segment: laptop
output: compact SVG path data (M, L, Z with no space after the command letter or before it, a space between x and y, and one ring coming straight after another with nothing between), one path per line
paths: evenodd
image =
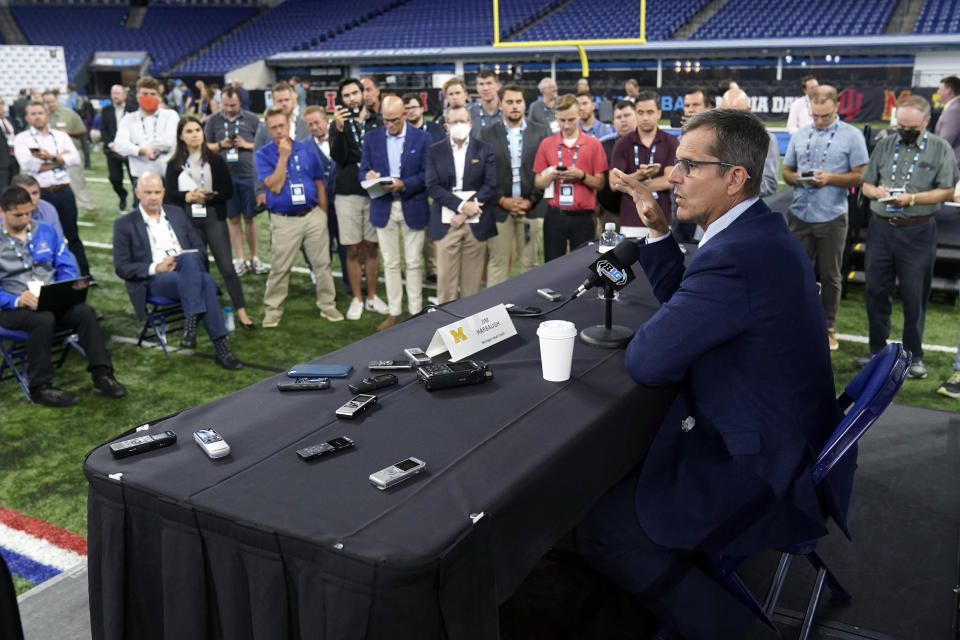
M49 311L58 314L70 307L85 302L90 284L90 277L86 276L74 279L61 281L46 284L41 288L37 311Z

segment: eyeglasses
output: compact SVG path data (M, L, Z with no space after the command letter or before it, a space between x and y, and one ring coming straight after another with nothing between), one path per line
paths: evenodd
M691 171L702 165L714 165L730 167L735 167L740 165L717 161L697 161L677 158L674 164L675 167L679 167L685 176L690 176Z

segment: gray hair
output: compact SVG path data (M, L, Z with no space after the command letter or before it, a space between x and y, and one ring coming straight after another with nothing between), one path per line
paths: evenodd
M921 112L924 118L930 116L931 112L931 107L929 101L921 95L912 94L899 100L897 104L897 108L909 107Z
M725 108L707 110L695 115L687 121L682 130L683 135L700 128L708 128L714 132L714 142L707 151L720 161L745 168L749 176L744 188L744 197L754 197L760 193L763 170L771 139L761 119L749 112ZM729 167L720 167L722 173Z
M545 87L551 83L556 84L554 80L550 76L546 76L540 80L537 86L541 94Z

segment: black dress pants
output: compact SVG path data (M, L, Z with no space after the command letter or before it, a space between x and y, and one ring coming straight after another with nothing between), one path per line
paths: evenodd
M588 210L572 210L548 206L545 216L543 232L544 260L548 261L562 256L595 238L595 231L593 221L593 212Z
M214 215L208 215L203 218L192 218L193 225L204 244L209 247L210 252L223 279L224 285L231 300L234 310L246 307L245 299L240 280L233 266L231 245L227 222ZM209 272L209 263L204 262L204 268Z
M8 309L0 311L0 327L27 332L27 368L28 386L32 390L44 384L51 384L53 377L53 365L51 359L52 338L58 326L77 329L79 340L88 360L88 372L100 367L112 368L112 362L105 345L105 336L96 318L95 310L85 304L77 304L56 315L49 311L37 311L28 308Z
M86 257L84 247L79 237L77 221L78 214L74 192L68 185L56 191L41 189L41 198L52 204L56 208L68 247L76 260L81 275L90 275L89 264Z
M129 173L128 162L126 158L109 152L105 154L107 164L109 180L114 191L121 201L126 200L128 193L123 183L124 179L124 169Z

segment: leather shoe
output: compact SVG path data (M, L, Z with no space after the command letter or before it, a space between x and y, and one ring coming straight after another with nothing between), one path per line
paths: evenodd
M78 394L57 388L49 384L44 384L30 392L30 398L33 403L53 407L68 407L76 404L81 399Z
M242 362L234 355L231 350L224 355L215 355L214 361L223 368L229 370L237 370L243 367Z
M181 336L180 345L181 348L192 349L196 347L197 343L197 338L196 331L189 331L186 329L184 329Z
M101 373L93 376L93 386L101 393L105 396L111 398L120 398L126 396L126 390L124 386L115 379L112 373Z
M251 322L252 323L242 323L241 321L240 325L244 330L251 331L255 329L256 329L256 327L255 323Z
M394 326L398 323L400 319L398 316L388 315L377 327L377 331L383 331L390 328Z

